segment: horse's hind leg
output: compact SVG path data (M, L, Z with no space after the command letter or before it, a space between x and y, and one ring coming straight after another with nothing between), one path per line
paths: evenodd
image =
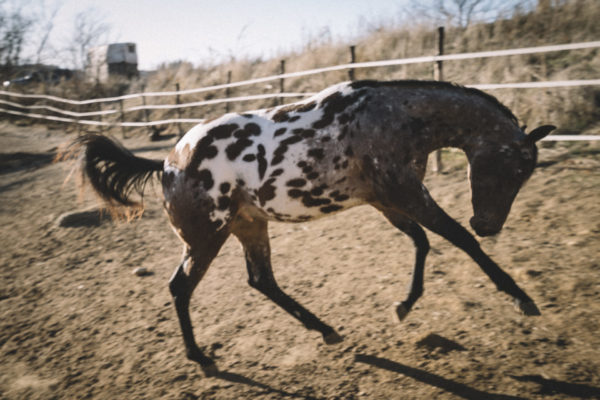
M192 293L204 275L212 261L227 238L228 234L219 232L208 237L201 241L194 241L195 245L186 249L186 253L182 262L178 267L170 280L169 287L173 297L182 333L186 349L186 354L189 359L198 362L202 368L206 376L214 376L218 371L213 361L202 352L195 342L189 311L189 304Z
M249 278L248 282L250 286L258 290L302 323L307 329L319 331L327 344L339 343L342 339L333 328L324 323L317 317L280 289L273 275L270 257L270 250L267 221L255 219L251 222L241 218L234 223L232 231L243 245Z
M427 254L430 248L426 234L418 224L402 215L391 210L384 210L383 212L386 218L396 227L411 237L416 248L416 256L411 285L407 298L396 307L396 312L400 320L404 319L410 311L415 303L421 296L423 292L424 265Z

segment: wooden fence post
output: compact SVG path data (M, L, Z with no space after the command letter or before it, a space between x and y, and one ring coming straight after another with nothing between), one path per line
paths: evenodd
M433 170L436 173L442 173L443 170L442 155L441 149L435 151L434 157ZM445 36L444 27L438 27L438 55L444 55L444 40ZM441 60L437 60L434 72L434 79L439 81L443 81L443 63Z
M281 60L280 63L280 73L281 75L285 74L285 60ZM284 78L281 78L280 81L280 93L284 93L285 91L285 87ZM283 102L283 98L279 97L277 103L277 104L281 105Z
M354 64L356 60L355 55L355 46L353 45L351 46L350 47L350 54L351 56L350 63ZM355 72L354 68L352 68L348 70L348 74L350 82L355 80Z
M120 116L120 122L123 123L125 122L124 111L123 100L121 99L119 100ZM126 137L126 133L125 126L121 125L121 130L123 139L127 138Z
M146 97L144 96L145 90L145 86L143 83L141 87L142 94L141 99L142 97L142 103L144 107L144 119L146 123L150 123L150 110L146 108L145 108L147 104L146 101ZM150 139L151 141L155 141L159 139L160 135L160 131L156 126L152 126L148 125L147 128L150 135Z
M231 83L232 75L232 71L230 70L228 71L227 72L227 84L229 84ZM225 92L225 97L227 100L230 96L230 88L228 87L226 87ZM230 104L231 103L227 102L225 104L225 112L228 113L230 112Z
M178 82L175 84L176 92L177 92L175 100L175 104L177 105L181 104L180 99L179 90L180 92L180 86ZM177 123L179 137L182 137L184 133L180 122ZM176 110L177 118L180 119L181 117L181 110L182 109L178 108Z

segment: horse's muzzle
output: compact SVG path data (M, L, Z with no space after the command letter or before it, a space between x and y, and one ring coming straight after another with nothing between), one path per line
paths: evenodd
M502 228L502 224L495 226L487 221L483 219L475 217L470 218L470 224L478 236L482 237L491 236L499 233Z

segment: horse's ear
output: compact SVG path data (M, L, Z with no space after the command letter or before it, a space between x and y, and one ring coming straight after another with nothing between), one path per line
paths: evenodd
M533 130L526 136L525 141L528 143L532 143L532 144L540 140L545 137L552 131L557 128L555 126L551 125L545 125L538 127Z

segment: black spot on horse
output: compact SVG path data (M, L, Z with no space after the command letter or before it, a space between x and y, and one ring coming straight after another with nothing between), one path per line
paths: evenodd
M201 163L205 159L212 159L218 154L218 150L216 146L212 145L214 141L213 136L204 136L198 143L193 154L189 164L186 169L189 171L193 171L197 170Z
M303 196L305 192L299 189L291 189L286 193L292 198L299 198Z
M343 206L335 204L331 204L333 205L330 205L323 207L320 208L320 211L324 213L330 213L343 209Z
M238 124L225 124L223 125L219 125L211 129L207 132L207 136L209 136L217 140L228 139L234 131L238 128Z
M307 207L317 207L322 205L326 205L331 203L331 200L327 198L316 198L311 196L309 192L305 192L302 198L302 203Z
M221 193L223 194L227 194L229 191L231 187L230 183L226 182L225 182L221 184L219 188Z
M252 162L256 160L256 156L253 154L246 154L242 159L247 162Z
M329 195L330 198L334 199L334 201L339 202L345 201L345 200L349 199L349 195L345 194L342 194L337 190L332 192Z
M218 202L217 207L219 210L224 211L228 209L230 204L231 204L231 200L230 197L226 196L221 196L218 198Z
M298 136L291 136L285 139L280 142L280 145L291 145L299 142L302 141L302 137Z
M308 165L306 161L299 161L297 164L298 167L300 168L304 168Z
M280 175L284 172L284 169L280 168L276 169L270 174L270 177L276 177Z
M309 165L308 165L303 168L302 167L302 172L305 174L307 174L313 171L313 167Z
M288 121L290 117L289 116L288 112L287 112L283 109L281 109L275 113L272 118L273 121L279 123Z
M316 103L315 101L311 101L311 102L304 104L298 105L298 107L294 110L302 113L307 112L315 108L316 107Z
M320 119L312 124L312 127L316 129L321 129L333 123L336 114L342 113L345 109L354 103L362 94L356 94L345 96L343 96L339 91L330 95L322 101L323 114Z
M236 181L236 185L239 187L244 187L246 183L245 182L243 179L237 179Z
M324 191L323 190L321 187L315 187L317 188L313 188L310 192L310 194L314 196L318 196L322 195Z
M292 131L293 134L298 135L305 139L314 137L315 135L315 130L311 129L307 129L297 128Z
M207 169L203 169L199 171L198 171L197 175L196 175L198 179L202 184L205 190L209 190L214 186L214 182L211 171Z
M316 159L317 160L322 160L324 157L324 150L320 148L315 148L317 149L312 149L307 152L307 155Z
M272 184L275 180L275 178L270 178L264 183L258 191L257 194L260 203L263 207L266 202L275 198L275 193L276 189Z
M307 179L312 180L316 179L319 175L319 173L315 171L312 172L306 175Z
M283 127L285 128L281 128L277 129L274 133L274 136L272 137L277 137L284 134L287 130L287 128Z
M298 116L294 116L290 118L289 118L288 122L290 122L291 123L296 121L300 119L302 117Z
M281 141L278 147L274 152L274 155L271 161L271 165L276 165L283 161L285 152L287 152L289 145L296 143L303 139L299 136L291 136Z
M286 185L290 187L301 187L305 186L307 182L305 179L301 178L295 178L297 179L293 179L286 182Z
M258 124L254 123L249 123L244 126L244 130L254 136L259 136L261 132L260 126Z
M352 157L354 154L353 150L351 146L348 146L345 150L344 155L349 156L347 157Z
M261 143L257 146L258 150L257 156L258 166L259 178L262 180L266 171L267 167L267 161L265 157L266 152L264 147Z
M242 151L253 144L253 142L247 138L243 138L238 140L234 143L226 147L225 151L229 160L233 161L240 155Z

